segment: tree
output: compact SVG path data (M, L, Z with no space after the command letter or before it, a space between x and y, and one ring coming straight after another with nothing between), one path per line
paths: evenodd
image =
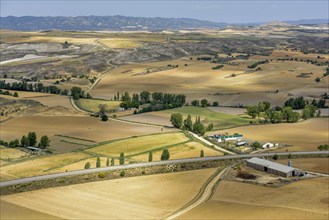
M207 131L211 131L212 130L214 126L213 127L213 123L210 123L207 128Z
M21 146L24 147L28 147L29 145L29 139L24 135L23 134L21 141Z
M314 106L312 105L306 105L303 110L302 113L302 118L306 120L307 119L311 118L315 116L316 110Z
M171 116L170 121L174 127L179 128L183 127L182 126L183 121L183 117L181 113L173 113Z
M16 97L18 97L18 93L16 91L13 96Z
M315 80L318 84L321 80L318 76Z
M191 103L192 106L199 106L200 104L199 100L193 100Z
M200 157L204 157L204 150L201 149L200 153Z
M153 158L153 155L151 151L149 153L148 161L151 162L152 162Z
M45 135L43 136L42 136L39 143L39 147L43 148L43 149L49 146L49 143L52 141L47 137L49 136Z
M102 115L106 114L108 107L106 104L100 104L98 105L99 113Z
M254 150L261 148L261 144L258 142L256 141L252 143L251 146Z
M208 105L208 100L206 99L202 99L201 102L201 106L203 107L207 107Z
M161 155L161 158L159 158L163 161L164 160L169 160L170 156L169 150L167 149L163 149L163 151Z
M91 167L91 163L89 162L87 162L84 167L84 169L89 169Z
M96 168L99 168L101 165L101 161L99 157L97 157L96 164Z
M220 106L219 105L219 103L220 102L217 101L213 102L213 106L216 107Z
M193 132L196 134L201 135L201 136L205 134L206 131L204 126L201 122L200 117L201 116L197 117L195 123L193 125Z
M121 152L120 155L119 159L119 163L120 165L124 165L125 161L125 156L123 152Z
M104 114L104 115L101 116L101 120L104 121L108 121L108 116Z
M37 142L37 137L35 132L29 132L28 135L29 145L31 146L35 146Z
M110 164L110 161L108 157L107 159L106 164L107 168Z
M320 151L325 150L329 150L329 145L327 144L323 144L325 145L319 145L318 148Z
M251 105L253 106L247 106L247 114L253 118L255 118L258 114L258 110L257 106Z
M77 86L71 88L71 94L74 100L79 100L80 97L82 97L82 89L79 87L75 87Z
M128 92L126 92L122 95L121 100L121 101L128 102L132 101L131 100L131 99Z
M111 160L111 166L114 166L115 165L115 161L113 157Z
M144 91L140 93L140 101L143 103L149 103L150 101L150 92L146 91Z
M272 159L275 160L279 159L278 158L278 155L276 154L274 155L273 155Z
M184 121L184 129L189 130L187 131L192 131L193 129L193 123L191 117L190 113Z
M317 110L316 116L319 117L320 117L321 113L321 112L320 108L319 110Z

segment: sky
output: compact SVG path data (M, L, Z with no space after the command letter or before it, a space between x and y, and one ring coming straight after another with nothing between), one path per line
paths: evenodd
M101 16L116 15L143 17L193 18L218 22L236 23L259 22L280 21L304 19L328 19L329 15L329 4L327 0L257 0L252 1L242 0L211 0L213 1L187 0L183 1L175 0L160 1L152 0L141 1L135 0L120 0L115 1L111 0L36 0L1 0L1 17L8 16L76 16L97 15Z

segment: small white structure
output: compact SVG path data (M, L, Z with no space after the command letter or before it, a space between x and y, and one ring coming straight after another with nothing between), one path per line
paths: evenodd
M238 141L236 144L236 146L243 146L247 145L247 143L243 141Z
M269 142L265 143L262 145L263 149L270 148L274 147L274 145L275 144Z

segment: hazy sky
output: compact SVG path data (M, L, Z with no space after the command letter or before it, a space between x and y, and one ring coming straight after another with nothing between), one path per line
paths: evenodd
M245 1L242 0L238 1L234 0L226 1L189 1L191 0L181 1L172 0L166 1L158 1L154 0L144 1L139 1L135 0L127 1L87 0L83 1L79 0L37 0L33 1L27 0L1 0L1 16L23 16L27 15L36 16L70 16L93 15L119 15L145 17L186 17L213 21L237 23L242 22L252 22L277 21L320 18L328 19L329 4L327 0L288 0L275 1L267 0Z

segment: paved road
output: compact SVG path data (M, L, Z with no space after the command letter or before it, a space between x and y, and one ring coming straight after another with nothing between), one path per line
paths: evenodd
M192 135L197 139L201 141L207 145L212 146L218 150L223 152L226 153L231 154L229 155L233 155L236 153L227 150L214 144L202 137L197 135L197 134L192 133L194 132L188 132Z
M171 220L176 218L187 212L205 202L210 198L213 192L213 188L214 188L218 181L220 181L222 178L231 167L228 167L223 170L216 175L211 177L212 179L208 182L207 180L206 185L201 195L199 195L197 199L189 205L188 206L169 216L164 219L169 220Z
M320 154L328 154L329 156L329 151L310 151L308 152L293 152L273 153L251 154L239 155L219 156L196 158L178 159L174 160L162 161L151 162L122 165L107 167L89 169L73 171L46 175L26 178L0 182L0 187L10 186L18 184L30 183L34 181L46 180L76 175L81 175L100 172L105 171L111 171L116 170L136 168L140 168L154 166L175 164L193 162L200 162L221 160L230 159L241 159L255 157L261 157L272 156L276 154L279 155L304 155L311 154L315 155Z

